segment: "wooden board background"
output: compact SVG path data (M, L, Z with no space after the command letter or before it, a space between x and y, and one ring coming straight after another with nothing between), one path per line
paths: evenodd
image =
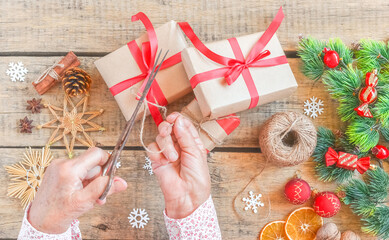
M156 27L169 20L188 21L203 41L213 41L264 30L268 26L279 7L283 6L286 17L277 34L288 56L291 67L299 84L298 90L290 97L240 114L241 126L219 147L209 156L209 164L212 180L212 192L224 239L256 239L261 228L269 221L283 219L294 207L282 197L282 188L298 169L302 171L305 179L321 190L335 190L335 185L318 182L311 161L292 168L278 168L268 165L259 179L250 188L262 193L266 199L270 199L272 210L270 216L266 218L267 213L264 209L257 215L242 212L243 206L240 201L236 202L237 215L233 210L233 200L241 189L264 165L264 159L258 148L258 132L262 123L274 113L289 110L302 112L304 101L314 95L325 101L325 113L313 121L316 126L323 125L335 130L342 126L336 115L336 104L324 89L321 83L314 83L303 76L299 70L300 60L295 57L296 44L300 33L324 39L338 36L349 44L361 38L387 39L389 26L389 4L385 1L330 1L230 0L200 1L179 0L175 1L161 0L125 0L119 1L85 0L62 1L57 3L47 0L34 1L12 0L0 0L0 112L0 165L7 165L20 161L25 146L42 147L51 134L50 130L34 130L32 134L19 134L17 128L18 120L27 115L37 124L45 123L51 116L46 109L40 114L31 115L26 109L26 100L39 96L30 84L41 72L69 50L73 50L80 58L83 67L91 74L94 81L90 101L90 109L105 109L104 114L95 121L108 129L103 133L91 133L93 138L106 149L111 149L125 122L114 100L93 64L95 60L138 36L143 30L141 24L130 22L131 15L144 10ZM80 219L82 233L85 239L167 239L162 215L163 197L154 176L149 176L142 168L144 157L135 131L131 136L123 158L123 168L118 173L130 183L127 192L111 198L105 206L97 208ZM5 170L0 167L0 206L0 239L17 238L23 212L17 200L6 197L6 190L9 180ZM329 220L337 223L342 231L349 229L356 231L365 239L375 239L360 232L360 222L345 205L337 216ZM146 208L152 219L145 229L137 230L130 228L127 217L132 208ZM25 82L12 83L5 73L9 62L22 61L29 71ZM56 86L43 96L43 100L60 106L62 102L61 87ZM194 98L190 94L181 100L169 106L169 112L178 111ZM149 118L146 123L147 132L144 140L150 143L157 133L153 124ZM63 142L54 145L54 153L57 157L65 156ZM78 147L77 154L83 152L83 147Z

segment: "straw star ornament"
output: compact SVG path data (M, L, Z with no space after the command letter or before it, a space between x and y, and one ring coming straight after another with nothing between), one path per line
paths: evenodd
M91 121L103 113L103 109L96 111L86 111L87 107L89 95L85 95L77 104L74 104L70 97L65 94L63 109L50 104L44 104L55 118L46 123L37 127L38 129L47 128L55 129L48 141L49 146L62 139L63 139L65 145L70 159L73 157L73 150L76 141L85 146L92 147L96 145L87 132L104 131L105 128Z
M46 169L49 165L53 158L49 148L42 148L42 150L32 150L31 147L25 150L23 161L17 163L10 166L5 166L6 170L10 176L11 180L8 187L8 196L17 198L21 199L21 204L25 210L28 205L34 198L43 178L44 173Z

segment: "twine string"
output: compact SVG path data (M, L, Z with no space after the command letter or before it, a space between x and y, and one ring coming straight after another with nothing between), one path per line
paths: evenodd
M268 160L279 166L293 166L301 163L309 159L315 149L317 136L316 129L310 119L299 113L291 112L284 112L273 115L263 126L260 131L260 145L262 152ZM293 137L293 145L291 146L284 142L283 139L292 130L295 134Z
M281 140L284 139L285 136L290 132L293 127L297 122L299 119L300 121L300 118L296 118L284 132L281 136L280 138Z
M148 148L145 144L143 138L144 128L147 115L148 108L148 104L149 104L158 108L162 111L163 118L166 119L167 108L156 103L151 102L149 101L145 98L143 104L142 102L143 108L143 114L141 122L140 135L139 135L141 143L146 152L148 152L152 154L158 154L162 153L165 149L165 144L164 147L159 151L153 151ZM132 94L137 97L138 95L135 91L134 87L130 90L131 94ZM154 100L156 102L157 102L155 98Z
M188 107L189 106L185 106L182 111L182 112L187 119L190 120L197 129L200 135L201 131L205 132L210 139L217 145L222 145L223 143L223 141L218 139L216 135L215 137L206 127L202 126L208 121L213 120L220 120L225 119L238 118L238 116L229 116L221 117L214 119L209 118L211 117L204 117L200 119L202 120L197 120L196 116L194 114Z
M64 68L65 64L55 63L54 64L45 70L38 78L34 83L37 84L39 83L48 76L49 76L56 80L57 81L59 81L60 77L54 69L55 67L59 67Z
M315 127L311 121L308 118L301 114L293 112L286 112L273 115L262 127L259 135L261 150L267 160L261 170L255 175L251 179L235 197L233 201L233 209L236 215L240 218L240 216L236 210L236 200L248 187L252 182L256 181L259 176L263 173L269 161L270 161L282 167L285 166L293 166L307 160L312 154L316 145L316 141L317 135ZM282 140L292 130L296 132L298 140L292 147L286 145ZM271 205L270 198L268 198L269 207L267 216L265 219L269 218L271 213Z
M268 162L267 158L264 165L258 173L251 178L247 184L243 187L241 191L238 192L234 198L233 203L233 209L236 216L238 216L239 219L241 219L241 217L236 210L236 201L239 196L245 191L252 182L256 181L258 177L262 174L266 167L268 163ZM271 214L271 202L269 197L267 197L268 207L268 212L266 217L265 218L266 221L270 216ZM267 193L266 191L265 193Z

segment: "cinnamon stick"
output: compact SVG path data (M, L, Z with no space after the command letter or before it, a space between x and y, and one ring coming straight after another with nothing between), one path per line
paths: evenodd
M36 81L32 83L36 90L41 96L45 93L59 81L58 77L61 78L63 74L66 70L70 68L79 66L80 62L75 54L71 51L65 56L65 57L60 60L54 68L46 70L49 71L55 71L54 75L49 72L44 75L43 79L39 79Z

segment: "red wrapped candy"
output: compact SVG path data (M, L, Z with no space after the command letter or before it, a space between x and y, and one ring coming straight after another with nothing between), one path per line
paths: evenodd
M368 72L365 77L365 87L360 90L359 95L359 100L361 101L361 105L354 109L357 113L360 116L365 117L372 118L373 116L370 111L368 105L376 100L378 96L377 92L375 87L377 86L378 82L377 70L375 68L372 72Z
M356 155L351 154L343 152L336 152L333 148L329 147L326 154L325 155L326 167L330 166L334 164L338 167L350 170L356 170L361 174L362 174L367 171L370 167L370 157L365 157L358 159L358 156Z

